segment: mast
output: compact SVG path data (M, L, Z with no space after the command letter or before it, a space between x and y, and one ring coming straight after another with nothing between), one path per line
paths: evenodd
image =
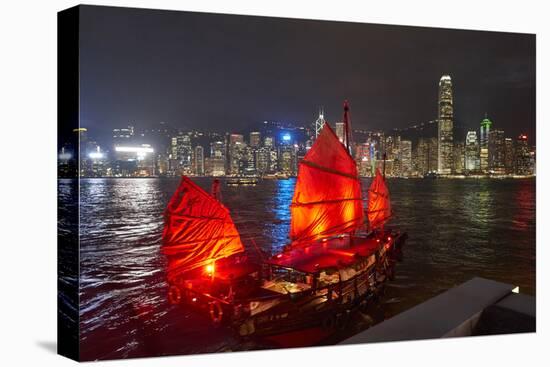
M387 156L385 151L384 153L383 156L383 178L385 179L386 163Z
M346 147L347 151L351 153L350 147L351 145L351 123L349 113L349 104L347 100L344 100L344 114L343 118L344 126L344 143Z

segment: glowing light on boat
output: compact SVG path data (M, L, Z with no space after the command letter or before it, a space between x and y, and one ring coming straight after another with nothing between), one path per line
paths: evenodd
M513 293L519 293L519 286L518 286L513 289L512 290Z
M196 302L197 300L196 296L195 298L194 296L192 299L192 302Z
M210 275L213 274L215 269L214 264L207 264L205 268L207 273Z

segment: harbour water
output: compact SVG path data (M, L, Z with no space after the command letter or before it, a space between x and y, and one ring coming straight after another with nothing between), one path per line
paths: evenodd
M164 209L180 179L82 179L80 187L80 325L81 357L86 360L198 353L265 348L269 345L239 341L225 330L213 328L207 320L185 310L168 304L164 271L165 261L160 251ZM380 309L382 319L399 313L475 276L479 276L518 285L523 293L535 295L535 179L388 179L395 216L389 225L409 233L402 263L398 263L396 280L390 284ZM287 242L290 219L289 206L294 189L295 179L282 180L264 180L255 186L228 187L222 184L222 200L229 209L250 255L256 255L252 240L265 252L278 252ZM74 197L75 181L62 181L58 184L67 202L60 201L61 211ZM367 327L369 323L357 317L344 334L333 336L331 343ZM212 180L208 178L197 178L196 182L208 191ZM364 179L363 187L365 198L370 179Z

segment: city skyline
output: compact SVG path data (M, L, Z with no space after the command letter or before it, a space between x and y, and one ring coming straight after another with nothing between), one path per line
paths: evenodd
M485 112L512 137L524 133L535 139L535 35L439 29L413 27L314 21L177 12L170 12L160 25L155 14L136 9L121 11L111 7L109 12L90 7L89 18L83 17L81 81L82 105L80 124L94 130L100 138L110 135L110 126L133 125L143 130L162 121L182 129L195 129L206 125L215 131L225 131L224 126L231 126L234 131L243 131L264 120L287 122L303 125L315 123L319 106L324 106L324 118L332 123L341 121L341 100L348 99L352 106L352 120L354 128L374 131L405 127L437 118L437 108L432 102L437 96L437 80L446 73L453 79L454 105L454 123L468 129L476 128ZM90 19L102 15L101 29L90 23ZM270 45L258 50L258 38ZM144 24L155 25L146 33L141 30ZM221 38L225 47L215 47ZM256 30L253 35L246 31L252 27ZM143 35L136 43L135 34Z
M316 140L316 129L318 122L307 129L283 126L265 121L260 128L247 134L229 133L221 134L196 131L182 132L175 130L140 131L131 126L113 128L111 142L99 144L86 128L74 129L73 133L78 137L80 149L80 176L85 177L141 177L191 175L204 176L259 176L288 177L297 175L298 164ZM411 139L396 132L392 133L356 131L350 146L350 154L355 159L360 176L372 176L378 167L392 177L424 177L436 174L447 176L451 175L488 176L528 176L536 174L535 160L536 154L534 146L529 145L527 136L521 133L516 139L508 136L486 116L479 124L479 142L477 130L468 130L465 136L455 135L448 125L437 124L437 131L421 130L422 135ZM67 144L60 150L58 167L62 177L71 177L70 171L76 169L72 146ZM441 90L445 98L438 98L438 105L449 112L448 103L452 104L452 94L449 77L445 75L441 79L449 85ZM446 172L441 169L441 128L447 129L448 136L444 139L446 154ZM343 144L347 131L343 122L336 122L332 127ZM451 113L444 113L446 118L453 118Z

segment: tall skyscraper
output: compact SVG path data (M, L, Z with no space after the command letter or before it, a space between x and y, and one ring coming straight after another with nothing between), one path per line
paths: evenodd
M465 147L465 170L468 172L475 172L479 170L479 144L477 139L477 135L476 131L468 131L466 136Z
M229 134L228 155L228 173L234 175L238 174L241 167L241 163L243 156L245 146L244 141L243 135L239 134Z
M356 152L355 156L358 169L360 176L369 176L371 172L370 144L368 142L356 146Z
M529 149L527 136L524 134L520 134L516 142L515 152L516 160L515 164L516 168L516 174L521 175L528 175L532 174L531 166L531 162L530 149Z
M428 165L429 155L429 143L427 139L423 138L419 138L418 142L416 146L416 157L415 168L420 176L426 175L429 171Z
M481 121L480 134L480 169L482 173L488 173L489 169L489 164L488 160L489 154L489 137L490 129L493 122L485 116L485 118Z
M504 131L496 129L489 132L488 151L489 171L494 174L500 175L505 174L505 148Z
M295 146L291 144L285 144L278 147L278 159L279 171L287 175L295 176L297 171L297 152Z
M174 167L172 167L172 171L173 169L177 175L181 174L185 174L192 173L192 168L193 164L192 159L193 150L192 152L191 139L188 134L180 134L172 138L170 150L171 150L171 158L174 163Z
M208 160L208 174L215 176L224 176L226 172L226 147L224 141L215 141L210 144L211 149L210 152L210 156ZM206 172L206 166L205 169Z
M438 115L438 174L449 174L452 172L453 162L453 101L451 77L448 75L443 75L439 82Z
M256 148L260 147L261 143L261 133L259 132L251 132L250 135L250 147L255 148Z
M400 163L400 175L404 177L410 176L412 171L412 142L409 140L401 140L400 143L399 159Z
M324 115L324 109L321 107L319 110L319 115L315 123L315 139L319 135L321 131L324 126L325 122Z
M205 174L204 157L204 148L200 145L195 147L194 154L194 162L195 174L198 176L202 176Z
M465 169L465 142L463 141L455 141L453 145L453 167L452 169L454 173L459 174L463 174Z
M513 174L514 172L514 167L515 163L514 162L515 158L514 149L514 144L512 138L505 138L504 144L505 158L505 173L508 174Z

